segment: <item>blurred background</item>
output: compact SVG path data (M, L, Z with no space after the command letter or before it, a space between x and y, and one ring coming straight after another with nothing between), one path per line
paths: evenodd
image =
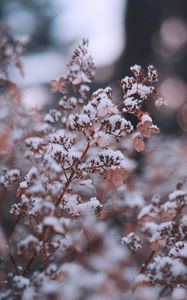
M26 55L22 60L26 76L22 78L17 70L10 70L12 79L23 89L23 102L29 110L33 108L42 109L44 105L51 103L51 96L49 92L48 82L66 72L66 63L75 45L83 38L90 38L90 52L94 58L96 66L96 87L104 86L110 84L115 86L118 80L129 74L129 66L139 64L145 67L149 64L153 64L158 69L160 77L158 89L158 94L164 96L169 105L154 109L155 121L164 133L180 135L187 132L187 41L187 1L182 0L93 0L0 0L0 12L1 24L8 26L14 35L28 35L30 39Z

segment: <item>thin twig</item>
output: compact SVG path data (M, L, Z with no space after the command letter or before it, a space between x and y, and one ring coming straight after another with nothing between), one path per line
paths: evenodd
M8 249L8 255L13 266L16 274L18 275L18 269L15 261L13 256L12 255Z
M143 263L139 273L142 274L140 273L144 273L149 263L152 259L156 252L154 249L149 256L144 264Z

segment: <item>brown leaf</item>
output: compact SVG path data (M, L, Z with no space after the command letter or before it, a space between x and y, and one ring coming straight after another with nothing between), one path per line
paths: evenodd
M111 169L107 171L107 174L106 179L111 182L112 182L112 183L115 187L119 187L119 186L123 185L124 180L127 173L128 172L124 169L119 168L115 169Z
M58 92L62 93L66 93L67 91L66 85L66 81L64 77L62 77L57 80L51 80L50 82L51 88L51 92L54 93Z
M51 87L51 91L52 93L56 93L58 90L58 82L55 80L51 80L50 83Z
M20 98L20 93L15 83L9 80L0 78L0 85L1 89L3 87L5 93L9 93L9 95L17 100L21 99Z
M24 77L24 70L22 65L20 61L17 61L15 64L16 68L20 71L21 76Z
M137 152L141 152L144 151L145 147L145 144L143 140L142 136L138 135L140 136L136 136L134 139L133 144L134 142L134 147Z

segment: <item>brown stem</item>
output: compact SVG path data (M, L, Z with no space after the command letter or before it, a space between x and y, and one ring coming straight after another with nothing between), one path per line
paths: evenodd
M152 259L156 252L155 250L151 252L151 253L144 264L143 263L139 273L144 273L149 263Z
M8 251L8 255L13 266L15 270L16 274L18 274L18 271L16 263L12 254Z
M68 180L67 180L63 190L62 192L58 197L57 201L55 205L55 207L58 207L61 201L69 186L73 178L75 173L75 169L73 169Z
M30 268L35 259L35 255L33 255L25 268L22 274L24 277L30 270Z
M75 174L76 170L74 167L71 172L70 176L65 185L62 192L59 196L55 205L55 207L58 207L60 203L63 198L63 197L67 190ZM86 155L90 147L90 143L88 143L81 156L79 162L83 162L82 161Z
M22 217L22 214L20 214L20 215L17 219L11 232L10 233L9 237L8 250L8 255L13 266L15 270L16 274L18 274L18 271L16 263L14 258L12 254L11 253L11 241L13 234L14 233L17 226Z
M15 223L11 231L9 236L9 240L11 240L13 234L18 224L22 217L22 214L20 214L18 218L17 218Z

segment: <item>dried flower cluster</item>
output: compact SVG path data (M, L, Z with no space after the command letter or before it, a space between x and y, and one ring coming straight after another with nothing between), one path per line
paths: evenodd
M17 140L22 146L14 150L14 160L9 162L10 170L3 167L0 182L4 190L13 185L17 190L16 195L18 199L13 201L10 212L16 221L10 236L0 231L2 243L0 247L1 259L0 279L3 284L0 295L1 299L15 299L30 300L37 299L76 300L125 299L140 300L161 299L184 300L187 296L186 286L187 276L187 217L185 213L187 202L187 194L185 184L178 184L176 190L167 197L156 195L149 200L145 191L141 189L136 172L137 163L133 158L134 151L140 152L145 149L145 139L159 133L159 129L153 122L149 113L143 110L144 104L156 94L155 85L159 76L153 65L145 69L137 65L131 68L132 76L123 78L120 82L123 97L119 104L113 101L112 89L108 87L91 92L90 85L94 77L94 65L92 57L88 53L88 41L84 40L75 50L69 63L67 76L51 81L51 91L59 95L58 107L51 109L41 118L37 117L34 122L21 108L16 112L19 116L16 128L5 134L14 146ZM135 126L128 118L132 113L137 121ZM25 148L22 144L25 140ZM6 147L0 150L6 151Z

